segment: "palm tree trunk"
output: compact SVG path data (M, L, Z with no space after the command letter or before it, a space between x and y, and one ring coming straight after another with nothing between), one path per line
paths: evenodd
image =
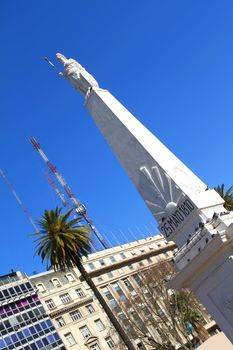
M92 280L89 276L85 269L80 261L78 264L77 262L77 267L82 276L91 289L94 293L97 299L103 308L111 322L122 339L124 343L127 347L130 350L136 350L134 346L118 321L102 295Z

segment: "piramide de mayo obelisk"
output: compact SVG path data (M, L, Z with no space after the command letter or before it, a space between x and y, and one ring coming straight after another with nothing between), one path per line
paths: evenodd
M179 249L174 259L178 273L172 283L173 288L187 287L191 288L231 341L233 342L233 226L233 214L226 211L223 206L224 201L215 191L210 189L145 127L108 91L99 87L97 82L78 62L72 59L67 59L63 54L57 54L57 58L64 66L64 72L62 76L72 84L75 89L85 97L85 105L107 142L140 193L143 199L157 221L161 232L167 240L174 240Z

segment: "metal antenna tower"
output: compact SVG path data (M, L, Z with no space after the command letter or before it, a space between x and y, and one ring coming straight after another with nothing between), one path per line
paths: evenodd
M0 174L5 182L8 188L9 188L16 200L23 211L32 225L35 230L35 231L39 231L36 225L31 217L29 212L25 206L24 207L23 203L17 194L7 178L3 171L0 168Z
M45 172L45 176L47 177L48 182L54 190L57 195L61 201L64 207L69 208L70 208L70 204L68 200L67 201L63 192L59 190L57 186L53 180L50 176L48 172ZM98 249L95 243L95 242L90 243L92 244L94 251L98 251ZM73 213L73 217L76 218L77 216L77 214L75 213Z
M86 207L76 198L75 197L67 183L63 177L57 172L56 167L52 165L48 158L42 150L39 144L36 139L33 137L29 139L29 140L33 146L39 153L42 158L58 181L61 185L71 201L72 201L74 207L77 214L81 216L85 221L98 240L105 249L109 248L108 247L106 243L87 215L86 211Z
M58 188L53 180L50 176L48 172L45 172L45 175L48 181L48 182L50 185L54 190L57 195L61 201L64 207L69 207L69 203L66 199L64 195Z

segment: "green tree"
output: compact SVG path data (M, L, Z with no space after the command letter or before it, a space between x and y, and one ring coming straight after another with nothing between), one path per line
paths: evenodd
M91 241L89 229L85 226L80 225L80 218L69 219L72 209L61 215L61 209L57 208L54 210L45 210L45 211L42 217L38 222L41 231L36 232L32 235L36 236L35 243L36 241L35 255L41 256L42 262L46 261L47 269L62 270L70 269L74 267L77 267L80 273L93 292L109 318L118 333L129 350L136 350L128 337L101 294L88 274L82 264L82 256L87 256L91 249Z
M197 333L199 339L203 342L207 340L210 336L208 332L203 325L204 318L203 317L203 309L198 302L191 291L187 289L182 289L175 292L172 296L171 302L176 305L176 309L178 312L184 326L187 330L190 324Z
M225 201L224 206L228 211L233 211L233 186L229 187L226 191L223 183L222 185L218 185L218 186L214 188L218 193L224 200Z

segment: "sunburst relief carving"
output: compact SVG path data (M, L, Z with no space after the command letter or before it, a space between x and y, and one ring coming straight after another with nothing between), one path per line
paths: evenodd
M150 209L152 213L159 223L163 217L164 218L172 211L185 195L182 191L166 173L158 166L154 166L150 168L143 166L139 169L141 174L139 183L140 191L146 203Z

